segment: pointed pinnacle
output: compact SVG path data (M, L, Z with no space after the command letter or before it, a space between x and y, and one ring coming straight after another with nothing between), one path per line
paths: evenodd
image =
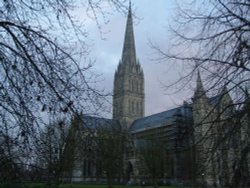
M197 74L197 78L196 87L195 94L197 98L198 96L198 98L206 95L204 94L206 93L203 87L202 80L201 79L200 72L198 69Z
M128 13L126 28L125 33L124 43L122 57L122 62L127 64L134 64L136 63L136 59L135 42L134 38L133 23L131 5L131 0L130 3Z

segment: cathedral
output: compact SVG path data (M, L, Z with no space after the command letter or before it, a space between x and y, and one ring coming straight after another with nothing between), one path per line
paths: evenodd
M67 177L70 177L70 181L79 182L98 182L105 181L103 174L107 173L99 169L96 160L97 152L93 149L95 145L90 139L89 132L98 137L98 129L101 127L109 127L108 130L115 127L127 133L130 140L129 150L125 156L123 156L120 162L125 163L125 167L121 171L126 171L128 175L117 178L127 182L133 182L137 183L142 180L146 181L152 178L146 168L142 161L143 156L140 156L140 148L145 147L145 141L152 140L159 140L163 146L158 152L164 160L164 164L158 168L163 170L157 174L157 181L164 183L190 182L194 181L205 182L209 185L225 184L230 181L231 176L231 172L234 167L232 161L239 156L240 139L233 140L241 133L238 132L232 137L233 143L224 143L224 147L211 154L213 148L214 140L221 138L221 130L230 129L220 122L216 127L212 122L217 118L216 114L222 113L225 119L235 113L235 109L231 108L226 111L221 112L223 106L230 106L233 102L228 92L225 92L226 88L218 95L214 97L207 97L203 86L201 77L199 71L197 77L196 88L194 94L192 103L183 102L183 104L175 108L159 113L144 117L145 105L144 80L144 74L138 58L137 60L133 26L133 19L130 5L128 12L123 48L121 58L114 76L113 103L113 118L109 119L94 117L84 117L83 120L84 127L88 127L88 131L77 136L85 138L85 142L79 146L75 146L88 153L82 157L76 157L72 158L73 167L67 171ZM80 156L79 152L71 151L70 149L69 153L73 153L77 156ZM74 126L72 126L70 133L74 132ZM152 163L156 159L150 158ZM249 170L249 163L247 164L247 170ZM76 147L71 143L70 147ZM118 142L113 147L119 145ZM165 150L162 154L160 150ZM203 122L205 118L207 122Z

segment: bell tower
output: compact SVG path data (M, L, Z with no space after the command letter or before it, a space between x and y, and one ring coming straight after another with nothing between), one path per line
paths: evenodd
M113 111L113 119L119 120L122 125L123 126L128 129L131 125L134 120L140 118L144 116L144 75L138 59L136 59L135 41L134 39L133 24L131 6L130 2L129 8L126 27L125 34L122 56L121 60L120 60L116 71L114 76Z

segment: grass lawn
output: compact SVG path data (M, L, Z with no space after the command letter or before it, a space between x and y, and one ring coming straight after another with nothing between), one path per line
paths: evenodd
M108 186L106 185L102 185L86 184L62 184L61 183L60 188L108 188ZM30 183L32 184L28 184L27 188L44 188L45 186L45 184L43 183ZM141 186L135 186L119 185L113 185L113 188L141 188ZM178 187L172 186L159 186L159 188L176 188ZM143 188L153 188L153 186L146 186Z
M106 188L109 186L105 185L92 185L76 184L63 184L65 185L61 185L60 188ZM141 188L141 186L135 186L119 185L114 185L113 188ZM159 188L175 188L177 187L169 186L159 186ZM154 186L145 186L145 188L151 188Z

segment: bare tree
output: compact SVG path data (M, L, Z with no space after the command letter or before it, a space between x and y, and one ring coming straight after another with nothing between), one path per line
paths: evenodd
M207 108L203 115L200 115L200 123L197 124L198 128L205 124L207 125L199 141L200 143L205 142L211 147L206 151L211 154L210 162L215 162L215 160L224 156L230 156L232 173L231 178L228 183L233 187L245 187L247 183L246 179L249 178L249 146L250 142L249 137L249 112L247 107L249 102L250 72L250 36L250 4L249 0L220 0L198 1L193 0L187 3L181 2L179 9L180 14L172 29L175 39L174 41L175 45L171 45L171 49L167 52L163 50L158 46L152 45L161 55L161 60L165 60L183 63L185 70L180 78L173 85L180 84L180 86L190 85L186 83L191 81L198 69L199 69L203 78L204 91L201 96L195 95L196 101L200 99L203 103L215 103L211 107ZM237 150L236 158L232 159L232 153L225 155L224 150L232 151L233 148ZM220 162L220 166L215 168L213 174L218 174L220 168L229 168ZM211 100L211 95L217 95L217 102ZM229 96L232 98L232 102L223 100ZM208 95L207 99L204 98L204 94Z
M64 150L66 143L66 136L68 132L68 127L66 126L66 122L62 120L58 120L58 121L51 123L50 124L46 126L44 130L40 132L40 134L35 144L34 148L34 155L33 166L40 170L42 175L41 175L40 179L41 181L43 176L47 181L48 188L54 185L54 187L58 187L60 183L62 174L64 169L64 164L62 164L66 161L63 161Z
M84 181L94 177L97 179L94 181L100 181L107 180L108 187L112 187L114 182L119 183L123 180L125 172L124 166L125 158L125 149L126 140L127 136L122 128L118 122L114 120L97 117L89 116L85 116L82 114L76 114L72 120L65 142L65 145L61 161L62 161L62 171L63 169L62 179L69 181L79 178Z
M164 173L166 169L167 155L166 145L165 145L163 141L158 138L154 137L152 138L144 139L139 141L139 154L143 165L142 168L144 168L144 172L142 172L146 175L149 175L151 179L154 186L154 187L158 187L159 179L163 177L164 177Z
M21 153L17 151L18 148L16 143L15 142L9 134L9 129L8 129L6 124L3 124L4 128L4 131L0 139L0 166L1 164L0 174L1 178L0 178L2 186L9 187L12 185L17 186L20 182L20 178L19 180L21 168L17 165L20 164L20 157Z
M0 100L0 140L8 138L21 147L18 150L27 154L32 151L31 143L35 140L34 135L40 131L40 126L44 123L48 123L45 120L48 115L66 116L80 110L84 112L93 113L99 113L106 95L93 86L96 81L96 76L91 70L92 65L90 61L86 60L88 53L88 46L85 41L87 34L87 29L84 25L79 23L72 14L77 6L77 2L69 0L58 0L54 1L48 0L43 1L37 0L32 1L28 0L12 1L0 1L0 8ZM102 7L107 4L118 10L124 10L126 7L122 4L126 1L103 1L90 0L86 1L82 1L82 8L97 22L99 29L103 18L106 22L106 13ZM12 161L12 155L1 155L0 160L8 160Z
M124 167L126 139L126 135L121 126L120 126L116 124L111 124L104 127L100 127L97 131L97 163L99 167L99 171L100 170L105 174L107 179L108 187L111 188L113 187L114 179L117 182L123 178L125 172Z

